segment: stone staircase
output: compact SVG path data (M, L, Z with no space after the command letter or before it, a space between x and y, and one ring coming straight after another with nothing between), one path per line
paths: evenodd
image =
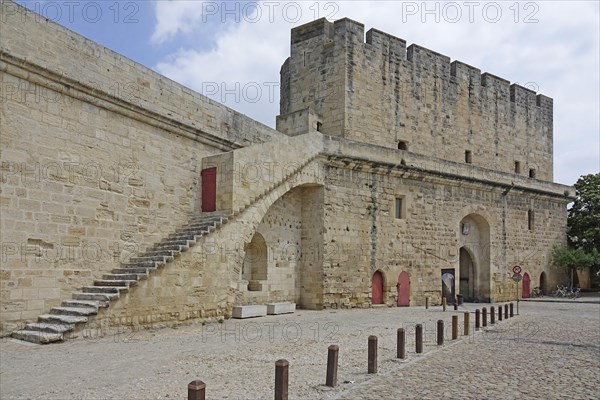
M268 187L268 189L256 196L245 201L244 204L233 210L232 215L231 213L230 218L236 217L242 213L252 205L268 196L272 192L280 186L284 184L289 181L292 177L302 170L319 156L319 153L313 155L308 158L297 168L283 177L281 181L274 183Z
M112 300L118 299L121 293L128 291L132 287L137 285L139 281L147 279L152 272L161 267L192 246L202 237L211 232L228 220L227 214L218 213L205 213L191 218L188 223L140 255L131 259L100 279L95 280L92 286L83 287L80 292L73 294L72 300L63 301L61 306L53 307L49 313L38 317L38 322L27 324L24 329L12 333L12 338L43 344L61 341L79 325L88 322L88 316L98 314L101 308L107 308Z
M191 248L200 238L213 231L228 221L234 219L254 204L263 199L276 189L285 184L294 176L299 173L320 154L316 153L306 159L303 163L274 183L258 196L251 198L240 207L227 214L222 212L204 213L191 217L187 224L178 229L173 233L138 256L132 258L127 262L94 282L92 286L83 287L80 292L73 294L72 300L63 301L61 306L53 307L49 313L38 317L38 322L27 324L24 329L11 333L13 338L35 343L44 344L62 341L80 325L88 322L88 316L98 314L101 308L107 308L112 300L118 299L121 293L128 291L142 280L146 280L153 271L163 266L180 254Z

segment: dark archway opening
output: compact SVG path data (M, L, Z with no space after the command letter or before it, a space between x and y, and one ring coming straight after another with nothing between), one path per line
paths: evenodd
M546 276L545 272L543 272L540 274L539 283L539 287L542 295L546 295L547 293L547 289Z
M267 253L267 246L264 237L257 231L250 242L245 247L245 255L242 270L243 278L248 281L248 291L259 291L263 290L263 284L268 280Z
M472 258L468 251L464 247L460 247L460 279L459 290L460 294L462 294L464 301L471 302L475 300L475 266Z

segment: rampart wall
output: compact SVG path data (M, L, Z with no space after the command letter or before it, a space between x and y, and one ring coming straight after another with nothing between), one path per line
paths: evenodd
M409 151L465 163L468 156L472 165L528 176L532 169L537 179L552 181L553 99L523 87L458 61L451 62L449 57L414 44L407 47L404 40L374 29L369 30L365 36L363 24L347 19L331 22L321 19L292 30L291 56L283 65L281 72L281 128L285 128L284 122L289 114L308 108L320 116L320 132L396 149L402 141Z
M198 209L200 198L200 170L203 157L269 140L282 134L172 81L112 51L10 2L2 2L0 9L0 67L1 223L1 260L0 293L2 322L32 320L71 296L76 288L89 285L97 278L166 236Z

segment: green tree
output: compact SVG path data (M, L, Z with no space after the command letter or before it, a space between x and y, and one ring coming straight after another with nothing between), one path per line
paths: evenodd
M552 252L553 264L557 267L569 273L570 285L573 285L573 275L575 271L590 268L596 275L600 270L600 173L581 176L575 185L576 193L576 199L568 212L567 227L567 236L569 247L555 247Z
M576 193L576 199L568 213L568 218L567 222L568 230L568 240L570 247L577 249L582 249L588 252L600 249L600 173L581 176L575 185Z
M582 270L588 268L593 268L598 265L600 265L600 254L595 248L591 252L587 252L581 248L570 248L557 246L553 248L552 254L553 264L558 268L569 274L569 280L570 278L569 286L573 286L573 276L576 270Z

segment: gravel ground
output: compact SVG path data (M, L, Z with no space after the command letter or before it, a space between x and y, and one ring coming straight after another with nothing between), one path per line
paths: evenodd
M206 382L208 399L273 399L275 361L283 357L289 361L289 392L292 399L381 399L385 398L422 399L600 399L600 304L521 302L519 315L499 323L485 331L472 332L456 341L450 341L450 324L452 311L442 312L440 308L378 308L359 310L298 311L294 314L247 320L228 320L221 324L194 325L124 333L107 332L105 337L94 340L75 339L64 343L42 346L4 339L0 345L0 399L184 399L187 395L187 383L198 378ZM339 344L338 388L324 387L327 353L329 344ZM367 340L369 335L379 336L379 371L377 375L367 374ZM396 329L404 327L407 333L407 359L396 360ZM414 327L418 322L425 326L425 354L414 354ZM445 346L435 346L435 323L439 318L445 321L447 330ZM468 304L460 309L460 329L462 334L462 313L483 305Z

